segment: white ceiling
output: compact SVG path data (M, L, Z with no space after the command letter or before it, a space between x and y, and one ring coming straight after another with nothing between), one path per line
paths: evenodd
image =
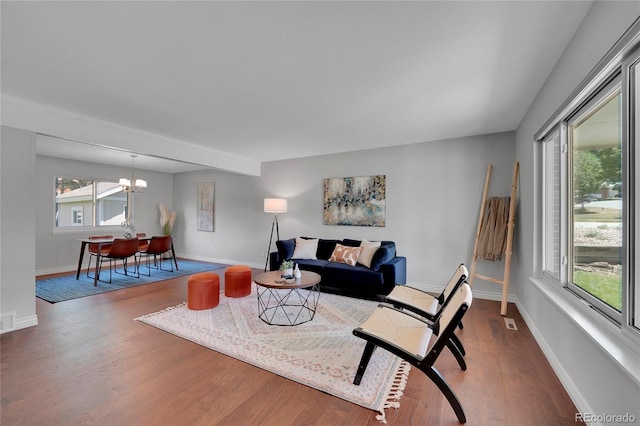
M1 94L258 161L267 161L422 142L514 130L591 6L591 2L575 1L424 2L310 1L214 2L210 1L72 2L1 2Z

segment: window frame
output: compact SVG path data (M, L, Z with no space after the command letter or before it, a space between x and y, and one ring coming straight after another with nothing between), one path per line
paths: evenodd
M77 234L89 234L97 232L114 232L122 229L122 224L108 225L101 225L97 224L98 212L99 206L97 201L96 184L99 182L105 182L117 184L117 180L108 178L91 177L70 175L57 174L53 176L52 187L52 235ZM87 224L86 216L86 210L83 206L83 225L73 224L65 226L57 226L57 218L56 205L58 204L56 190L56 183L58 179L74 179L92 182L91 209L91 224ZM130 194L124 190L126 196L126 200L123 211L123 215L126 219L126 214L130 201Z
M565 288L568 302L577 301L576 306L629 345L635 348L634 352L639 354L638 345L640 341L640 286L637 282L640 274L637 270L638 249L632 244L640 238L640 214L635 207L636 203L639 177L635 172L635 166L640 164L640 149L635 149L636 142L640 142L640 133L637 128L640 124L637 109L640 109L640 99L635 95L640 93L636 85L640 85L640 36L640 20L639 18L607 53L564 102L534 135L534 141L543 143L541 149L534 150L538 167L538 176L535 182L538 197L536 228L536 240L540 242L535 252L533 279L537 276L557 288ZM615 324L610 317L594 309L592 305L581 298L575 297L566 285L567 276L556 277L546 270L547 252L546 217L547 213L545 188L547 173L546 142L551 140L556 131L566 139L561 141L561 155L567 155L567 122L617 76L621 76L622 88L622 143L623 169L622 173L623 185L623 233L622 312ZM571 242L566 222L561 235L565 237L560 246L567 249ZM560 220L569 222L567 206L561 207ZM563 170L561 187L567 188L568 170ZM571 259L562 257L560 271L567 270L564 265ZM636 81L631 81L630 75L636 75ZM568 200L565 193L561 200ZM632 113L635 120L629 120ZM629 217L633 211L635 216ZM560 163L567 164L567 160Z
M640 163L640 149L635 148L640 141L640 43L624 59L622 65L622 81L628 83L622 89L622 106L623 170L623 181L629 183L623 188L623 196L627 203L628 207L623 213L623 221L629 224L627 232L627 239L623 241L623 245L631 241L639 241L640 235L640 213L637 208L637 200L640 199L638 180L640 176L636 171ZM640 273L637 268L639 251L634 244L628 244L628 247L623 247L624 259L627 266L623 270L623 282L636 282L635 290L631 292L623 292L622 303L626 309L623 313L623 323L635 330L640 330L640 285L638 281ZM632 212L636 213L632 221L630 216Z
M623 314L577 285L570 279L574 247L572 233L574 228L571 218L571 209L568 200L573 200L573 181L569 172L573 170L572 157L573 151L571 133L572 127L585 121L597 111L606 103L619 94L622 95L623 85L621 72L616 71L606 83L598 88L591 98L574 112L564 123L564 131L567 143L566 156L561 162L566 165L565 183L561 184L561 198L566 204L567 208L561 217L566 220L565 228L566 232L561 232L567 238L565 250L568 259L561 267L564 271L564 278L563 285L597 310L612 319L617 323L623 323ZM627 198L623 198L624 202L622 212L622 224L623 242L629 240L626 230L628 226L624 216L628 209ZM622 298L623 302L622 307L624 311L624 298L629 286L623 273L621 287ZM622 245L623 272L628 264L625 260L625 249ZM625 158L625 147L624 135L622 135L622 142L621 149ZM621 116L625 115L624 106L621 110ZM625 164L621 165L624 173ZM624 187L630 186L627 183Z

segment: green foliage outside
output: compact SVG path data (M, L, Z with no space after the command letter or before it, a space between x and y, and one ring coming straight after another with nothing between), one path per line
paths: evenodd
M611 222L613 226L621 224L622 218L622 210L618 209L594 207L586 207L584 208L577 208L574 212L574 222Z
M602 186L608 184L614 185L621 180L621 151L619 147L584 150L576 150L574 157L574 179L575 201L583 205L574 210L574 222L603 222L602 228L606 229L608 222L613 226L619 226L622 222L622 210L616 209L593 207L587 207L583 204L593 194L599 193ZM603 270L582 270L576 269L573 273L573 283L619 311L621 311L621 301L622 277L618 274ZM589 238L601 239L601 232L597 229L592 229L585 235Z
M591 150L576 150L574 156L574 189L577 202L584 203L590 195L599 192L603 183L602 172L603 174L601 163L599 157Z
M66 192L72 190L78 189L92 184L94 182L91 180L84 180L69 178L56 178L56 193L61 194Z
M621 277L610 273L593 272L578 270L574 270L573 280L575 284L619 311L621 311L622 300L621 293Z
M610 183L614 185L622 180L622 160L621 149L618 147L612 147L608 148L604 148L595 150L595 153L600 162L602 171L602 179L606 182ZM614 188L618 190L620 188Z

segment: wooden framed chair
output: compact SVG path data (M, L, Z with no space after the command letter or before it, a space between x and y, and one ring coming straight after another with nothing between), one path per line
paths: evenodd
M150 277L151 269L149 256L153 256L154 266L162 270L163 254L172 250L172 238L170 234L165 236L153 236L148 244L147 248L139 251L140 255L140 263L143 255L146 259L147 273ZM169 259L171 267L170 271L173 272L173 259Z
M460 423L466 423L466 416L459 400L444 378L433 365L446 345L451 345L450 338L464 315L472 303L472 293L469 285L465 282L456 290L437 321L432 324L402 310L380 305L361 326L353 330L354 335L363 339L367 342L359 365L353 383L359 385L363 377L369 362L376 348L381 347L413 365L425 374L440 390L446 398L454 411ZM432 341L435 326L440 328L438 337Z
M130 257L134 257L134 272L137 278L139 278L139 270L137 254L139 247L139 242L138 238L131 238L129 239L123 238L114 239L109 252L105 254L99 253L97 261L98 261L98 280L105 282L107 281L100 280L100 273L102 269L102 264L105 259L109 259L109 267L110 277L108 283L112 283L112 269L118 274L116 260L122 260L123 264L123 274L128 276L129 272L127 264Z
M91 268L91 259L96 256L96 262L98 257L98 250L105 254L110 250L112 244L108 244L88 243L89 258L89 262L86 273L88 278L92 278L89 273ZM89 236L88 240L102 240L113 239L113 235L106 235L102 236Z
M468 270L462 262L457 268L439 295L435 296L416 288L408 286L397 286L385 297L384 302L388 303L399 309L406 309L432 322L436 321L443 311L452 296L455 292L469 276ZM458 337L453 333L451 337L452 342L458 350L461 356L465 355L465 349ZM463 328L462 321L457 326Z
M435 321L440 314L449 298L455 291L468 277L468 270L464 264L460 264L443 289L440 295L434 296L426 292L410 286L402 285L398 285L385 297L384 301L398 308L409 310L431 321Z

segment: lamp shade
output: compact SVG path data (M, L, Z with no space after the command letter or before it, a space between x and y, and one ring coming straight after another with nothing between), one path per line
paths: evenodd
M264 213L287 213L287 199L279 198L264 198Z

